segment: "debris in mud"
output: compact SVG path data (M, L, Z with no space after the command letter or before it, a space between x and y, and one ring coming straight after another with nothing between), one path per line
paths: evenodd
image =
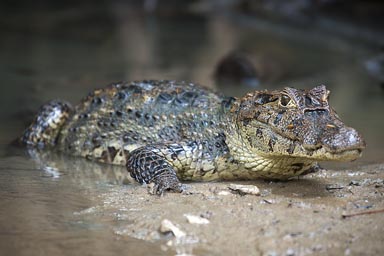
M349 186L360 186L361 184L361 182L360 181L352 180L349 184Z
M180 250L181 248L183 252L187 248L184 246L198 243L201 240L196 236L192 235L188 235L169 220L168 219L164 219L161 223L159 230L161 233L165 234L165 235L170 233L173 234L174 238L167 241L166 245L170 247L175 247L176 251ZM190 253L186 254L190 256ZM185 252L181 253L184 255ZM192 251L191 248L190 251Z
M362 215L367 215L371 214L384 213L384 209L379 209L377 210L372 210L359 212L347 214L348 213L343 213L342 216L343 219L350 217L352 217Z
M275 200L269 200L271 199L266 200L268 199L263 199L261 202L261 203L266 204L274 204L275 202Z
M370 200L362 199L361 200L357 200L353 202L350 203L355 207L353 208L362 209L370 209L374 207L374 205Z
M184 214L184 215L187 219L188 222L192 224L200 224L198 225L205 224L209 224L210 222L209 220L203 217L198 216L190 214Z
M171 232L176 238L181 238L186 236L186 233L176 226L169 220L168 219L164 219L161 223L159 230L162 234Z
M239 194L242 195L248 194L255 195L259 196L260 195L260 191L258 187L254 185L248 185L234 184L230 184L228 187L230 190Z
M200 217L207 219L210 219L212 217L213 213L214 212L207 210L209 211L206 211L200 214Z
M226 196L232 194L228 191L223 190L218 192L217 191L217 195Z
M366 186L373 185L377 188L378 187L383 187L384 185L384 180L382 179L365 179L361 180L353 180L348 184L351 186Z
M339 190L344 188L345 186L341 184L327 184L325 188L326 188L327 191Z

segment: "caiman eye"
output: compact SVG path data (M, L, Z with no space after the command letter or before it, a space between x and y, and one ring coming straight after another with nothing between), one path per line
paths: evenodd
M290 97L284 94L283 94L280 99L280 104L285 107L288 106L289 102L290 104L291 99Z

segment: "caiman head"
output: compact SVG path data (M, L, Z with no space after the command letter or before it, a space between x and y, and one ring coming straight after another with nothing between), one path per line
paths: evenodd
M359 158L365 146L365 142L359 133L354 129L345 125L334 110L330 107L328 102L329 92L323 84L310 90L304 90L289 88L280 91L257 91L246 95L233 106L231 110L236 124L238 133L245 147L264 158L282 158L289 157L317 161L337 160L344 161L350 161Z

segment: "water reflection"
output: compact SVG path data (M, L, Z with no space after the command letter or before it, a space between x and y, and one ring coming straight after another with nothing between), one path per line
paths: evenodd
M112 184L118 183L120 187L125 180L123 168L109 168L81 159L66 159L54 154L41 156L36 152L31 152L33 155L32 159L21 156L3 158L0 162L0 193L1 203L0 223L1 227L0 236L0 247L2 252L8 255L44 255L48 254L61 255L75 254L80 255L97 253L101 255L112 254L127 254L127 249L140 255L156 251L160 255L169 253L161 251L159 246L155 243L148 244L142 241L125 237L115 238L110 221L96 216L89 218L74 214L99 203L96 194L108 191ZM51 172L44 172L49 167L56 170L53 176Z

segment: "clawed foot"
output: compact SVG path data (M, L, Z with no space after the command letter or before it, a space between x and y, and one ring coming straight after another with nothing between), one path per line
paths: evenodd
M185 189L185 185L179 182L179 180L175 177L159 176L154 179L152 184L154 185L149 189L149 193L161 196L163 195L165 191L168 191L180 193L184 191Z

